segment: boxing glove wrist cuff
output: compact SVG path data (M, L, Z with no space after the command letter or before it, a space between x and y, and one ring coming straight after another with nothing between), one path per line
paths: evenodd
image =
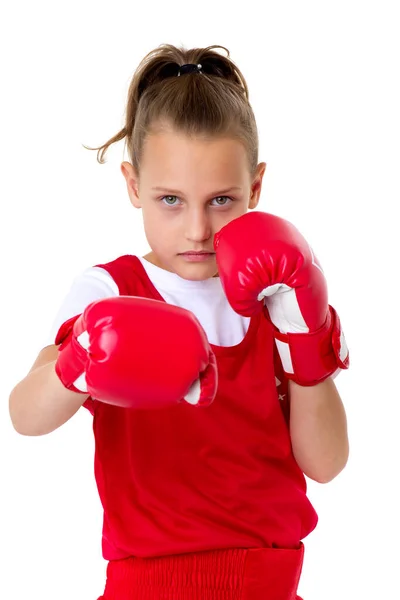
M68 320L60 327L55 340L56 345L60 344L58 357L56 362L55 369L57 375L64 386L68 389L77 393L87 393L77 388L74 384L79 377L84 373L87 360L87 352L79 343L73 335L73 329L75 323L81 315L78 315Z
M339 318L334 308L330 306L325 324L319 330L309 333L283 334L275 329L274 336L286 377L303 386L310 386L318 384L334 374L339 369L347 369L349 365L349 355L345 339L341 327Z
M206 369L200 374L201 394L200 398L198 402L198 406L208 406L214 399L217 392L218 382L218 375L216 357L211 349L209 352L209 363Z

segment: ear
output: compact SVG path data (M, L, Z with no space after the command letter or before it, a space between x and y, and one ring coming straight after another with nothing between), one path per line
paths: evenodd
M141 208L141 203L139 197L139 190L138 192L139 185L139 181L137 173L135 169L131 163L124 161L121 165L121 171L126 181L127 189L130 200L133 206L137 208Z
M249 201L249 208L252 209L256 208L259 202L261 192L262 184L263 177L266 169L267 164L264 162L258 165L256 171L252 184L251 189L251 195Z

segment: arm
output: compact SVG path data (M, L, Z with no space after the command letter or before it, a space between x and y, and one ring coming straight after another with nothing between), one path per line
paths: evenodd
M339 370L349 368L349 353L337 313L328 302L327 284L322 268L308 243L296 228L287 221L269 213L253 212L232 220L215 235L214 244L219 272L228 300L235 311L246 317L262 311L273 327L273 335L283 371L289 382L288 392L291 397L290 415L287 419L285 392L278 391L285 417L289 423L293 452L299 466L305 474L319 482L331 481L344 467L349 455L346 418L342 402L331 377Z
M52 432L71 418L78 410L89 396L77 393L64 388L55 371L55 365L58 353L58 347L53 345L45 348L40 352L34 364L28 374L12 390L9 399L9 411L12 423L16 431L22 435L33 436L43 435Z
M290 431L293 453L297 463L306 476L320 483L326 483L332 480L345 468L349 455L349 444L347 432L347 421L344 407L332 377L314 386L303 387L289 380L290 416Z

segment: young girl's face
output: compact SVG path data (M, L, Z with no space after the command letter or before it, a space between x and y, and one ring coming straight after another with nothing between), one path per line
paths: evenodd
M227 223L257 206L266 163L259 163L255 176L251 177L245 148L238 140L227 138L192 138L164 126L147 137L143 151L139 177L130 163L125 162L120 166L126 180L131 203L138 208L142 208L145 232L151 251L145 258L154 264L189 280L203 280L214 276L218 273L213 245L214 235Z

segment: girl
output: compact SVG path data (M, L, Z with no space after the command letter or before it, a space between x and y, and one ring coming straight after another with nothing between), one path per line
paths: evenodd
M51 432L71 418L82 405L92 413L95 442L95 476L104 512L102 547L108 570L103 600L223 600L295 600L303 562L303 540L317 525L317 515L306 495L305 475L319 482L331 481L344 467L349 455L345 413L332 376L348 366L348 354L336 311L328 304L325 277L309 245L291 223L272 215L247 210L257 208L266 164L258 162L257 129L244 78L232 60L216 51L219 46L188 50L164 44L148 54L137 69L129 88L125 127L97 151L101 163L110 144L126 138L131 162L123 162L121 168L133 206L142 210L145 231L151 252L143 257L129 255L86 269L75 281L58 314L46 347L40 352L30 372L10 393L10 413L15 429L26 436Z

